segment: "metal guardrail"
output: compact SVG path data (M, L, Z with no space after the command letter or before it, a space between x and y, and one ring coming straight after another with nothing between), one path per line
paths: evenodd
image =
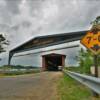
M77 73L69 71L63 71L63 72L76 80L83 84L87 86L92 90L99 94L100 94L100 78L98 78L90 76Z

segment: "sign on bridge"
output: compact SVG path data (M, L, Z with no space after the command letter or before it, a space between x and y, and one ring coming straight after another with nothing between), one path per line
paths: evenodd
M100 31L94 32L90 32L92 31L88 32L87 33L87 34L82 38L80 42L87 48L93 52L93 53L97 55L99 52L100 54Z

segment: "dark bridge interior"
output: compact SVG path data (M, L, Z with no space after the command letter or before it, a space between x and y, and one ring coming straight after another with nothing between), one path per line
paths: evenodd
M58 71L59 70L58 66L62 66L62 57L60 56L52 56L54 57L50 56L52 57L46 57L46 64L47 70L52 71Z
M65 64L65 57L67 56L60 54L50 53L52 54L44 55L42 57L42 66L43 70L54 71L58 71L59 69L59 66L62 66L60 68L63 68Z

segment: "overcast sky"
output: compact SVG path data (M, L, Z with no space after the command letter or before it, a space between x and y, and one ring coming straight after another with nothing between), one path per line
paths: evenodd
M7 48L8 50L15 47L20 44L29 39L33 37L41 35L54 34L65 32L74 31L86 30L90 28L91 27L90 22L94 20L96 16L99 16L100 14L100 1L98 0L0 0L0 33L2 33L6 34L7 39L10 41L10 45Z

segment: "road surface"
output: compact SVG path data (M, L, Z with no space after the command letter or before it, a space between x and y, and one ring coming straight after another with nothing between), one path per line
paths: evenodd
M36 74L25 75L13 77L10 77L0 78L0 100L59 100L59 98L57 94L56 88L57 88L56 86L57 82L62 74L61 72L44 72Z

